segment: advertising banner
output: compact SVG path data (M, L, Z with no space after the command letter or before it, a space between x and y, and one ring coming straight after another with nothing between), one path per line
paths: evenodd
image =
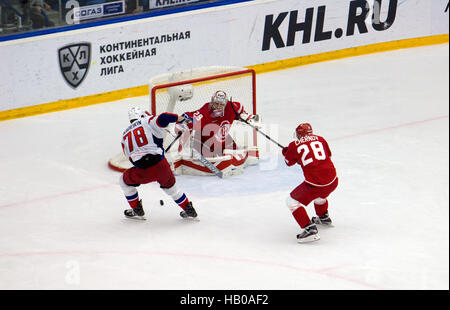
M116 1L105 3L86 6L76 7L73 8L74 19L75 23L78 23L85 20L106 17L125 13L125 0Z
M198 2L202 0L149 0L149 5L150 9L156 9L169 7L174 6L191 3Z
M158 74L211 65L249 66L371 44L448 33L448 12L445 1L370 0L352 0L340 1L330 0L312 1L278 0L250 2L126 22L27 39L0 43L0 90L2 94L0 101L0 111L105 93L145 85L151 77Z

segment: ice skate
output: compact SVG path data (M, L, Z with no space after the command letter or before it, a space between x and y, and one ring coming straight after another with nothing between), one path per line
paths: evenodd
M297 235L297 239L298 243L304 243L309 242L316 241L320 239L316 225L312 222L310 222L304 229L301 233Z
M189 202L185 210L184 210L180 212L180 216L183 218L188 218L197 219L197 215L196 211L192 205L192 202Z
M312 220L313 223L322 225L327 226L332 226L332 221L328 214L328 211L326 211L326 213L322 216L313 216L311 220Z
M145 213L142 206L142 200L140 200L138 201L138 205L136 208L126 209L124 212L124 214L126 218L130 218L142 220L146 220L145 215Z

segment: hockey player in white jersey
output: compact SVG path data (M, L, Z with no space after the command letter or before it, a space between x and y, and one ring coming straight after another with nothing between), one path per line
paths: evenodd
M165 132L165 128L171 123L182 122L184 118L175 114L167 113L163 113L157 116L149 114L138 107L133 107L129 110L128 114L131 125L127 127L123 133L121 144L125 155L135 167L126 170L121 176L119 181L120 185L131 208L124 211L125 217L130 218L145 219L145 213L136 187L142 184L146 184L152 182L158 182L163 191L170 196L183 210L179 215L184 218L196 218L197 214L187 196L177 187L175 178L169 164L164 156L163 139Z

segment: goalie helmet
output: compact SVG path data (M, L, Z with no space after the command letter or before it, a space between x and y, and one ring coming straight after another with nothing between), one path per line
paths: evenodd
M133 123L134 121L146 116L146 114L144 110L143 110L139 107L131 107L128 112L128 115L130 123Z
M224 111L228 100L227 94L223 91L219 90L220 91L216 91L212 97L209 105L211 116L216 117L221 117L224 115Z
M297 138L301 139L300 138L307 135L311 135L313 132L311 125L308 123L302 123L300 124L299 124L295 131L296 133Z

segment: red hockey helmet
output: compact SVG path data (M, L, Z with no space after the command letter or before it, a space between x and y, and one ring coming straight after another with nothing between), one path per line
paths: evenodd
M296 134L298 138L300 138L304 136L312 134L313 132L311 125L308 123L300 123L296 129Z

